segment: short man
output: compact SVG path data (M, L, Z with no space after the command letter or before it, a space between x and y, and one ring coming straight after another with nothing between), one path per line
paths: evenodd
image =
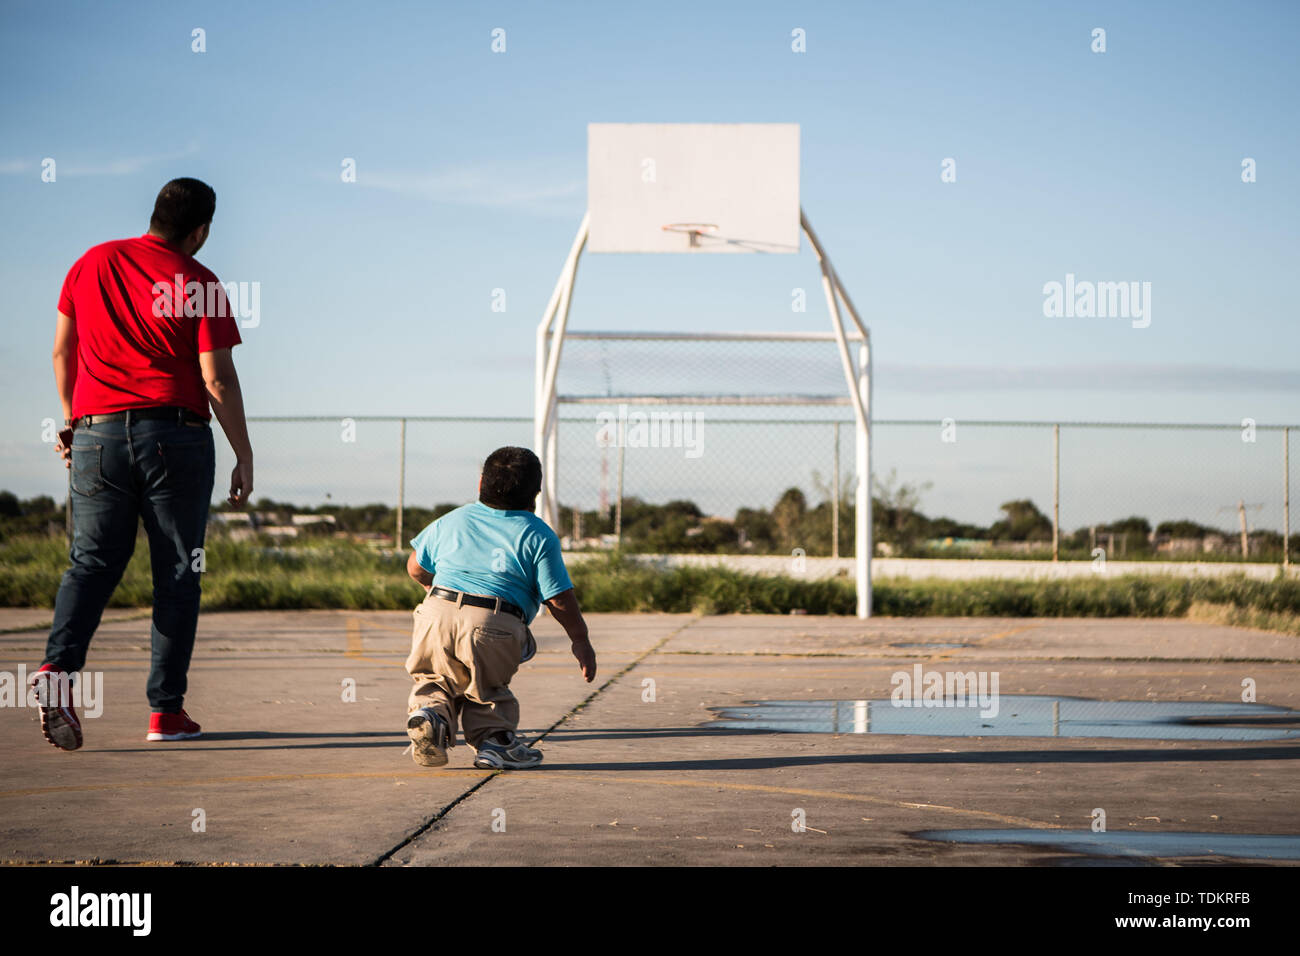
M454 746L458 717L467 742L478 751L473 766L485 769L522 769L539 765L543 754L518 739L519 703L508 686L520 663L536 652L529 626L543 601L570 638L572 651L588 683L594 679L597 661L553 530L532 512L541 487L542 471L537 456L526 448L502 447L487 457L479 481L479 500L456 509L430 524L411 543L413 550L407 561L408 574L429 591L415 611L412 650L405 666L415 682L409 697L407 730L416 764L439 767L447 762L446 748Z
M70 268L59 300L53 362L66 425L57 448L71 471L70 490L74 534L69 567L59 588L43 666L33 678L46 740L65 751L82 746L82 731L69 694L70 675L80 671L101 615L133 552L141 520L148 535L153 578L152 661L146 692L152 711L147 741L197 738L201 730L182 707L198 617L203 546L214 478L214 445L210 426L210 403L236 456L229 501L240 508L252 492L253 466L240 386L230 353L241 337L217 277L192 257L206 242L215 208L215 191L195 178L167 182L158 195L147 235L95 245Z

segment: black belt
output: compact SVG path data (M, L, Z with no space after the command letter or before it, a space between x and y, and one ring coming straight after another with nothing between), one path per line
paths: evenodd
M173 420L178 424L207 424L207 420L185 407L167 406L136 409L104 414L85 415L73 420L72 426L74 430L79 427L90 427L96 424L143 420Z
M511 614L525 622L525 616L523 610L513 603L498 598L472 595L441 587L432 587L430 594L449 601L472 606L491 609Z

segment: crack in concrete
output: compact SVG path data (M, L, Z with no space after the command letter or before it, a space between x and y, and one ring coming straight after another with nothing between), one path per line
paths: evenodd
M680 625L608 679L533 739L532 744L538 743L576 714L585 708L603 692L659 650L669 641L699 621L702 616L696 616ZM381 866L401 850L411 844L445 818L457 806L484 787L492 780L507 771L492 772L435 813L397 844L363 866L374 867Z

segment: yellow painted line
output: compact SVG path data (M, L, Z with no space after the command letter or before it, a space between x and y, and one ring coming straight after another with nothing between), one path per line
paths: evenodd
M1061 829L1062 825L980 810L894 800L862 794L755 784L731 783L716 781L675 780L626 776L620 777L571 771L557 770L529 777L530 781L564 778L636 785L644 784L673 787L721 789L742 792L758 792L859 802L902 809L931 810L994 820L1016 826L1040 829Z
M686 670L646 667L646 673L654 676L664 675L662 680L696 680L726 677L772 680L796 681L812 677L838 678L850 682L857 680L864 671L896 670L895 665L874 665L870 668L827 670L800 669L796 671L787 671L775 668L767 671L753 670L746 671L705 668L694 668ZM909 659L910 663L920 663L919 659ZM934 660L927 657L926 662Z
M857 802L900 809L929 810L993 820L1013 826L1056 830L1060 825L988 811L910 802L845 792L702 780L674 780L659 778L643 778L635 775L617 776L558 770L532 774L527 777L529 783L578 779L604 783L708 789L761 793ZM394 772L314 773L229 776L173 781L133 781L129 783L47 787L0 791L0 797L20 797L59 793L157 788L177 789L227 784L290 782L317 780L403 779L438 777L486 777L493 773L467 768L459 769Z
M361 618L353 616L347 618L345 627L346 631L346 648L344 655L347 659L393 666L401 666L405 670L405 656L398 659L384 659L364 656L363 627L365 623Z
M659 652L661 656L686 657L734 657L784 659L803 659L814 660L837 659L849 660L862 659L878 659L881 655L873 653L823 652L790 652L757 650L749 651L700 650L671 650ZM896 655L900 657L910 657L910 655Z
M362 623L357 617L349 617L346 622L346 647L345 656L352 658L360 657L363 652Z
M145 780L126 783L59 786L0 791L0 797L19 797L55 793L121 790L143 788L182 788L237 783L256 783L319 780L382 779L440 777L488 776L493 773L469 768L459 769L389 772L315 773L230 776L171 781Z
M0 635L11 636L31 633L48 632L52 626L52 619L40 621L27 625L19 625L0 629ZM145 609L140 611L124 613L118 616L110 617L106 616L101 619L101 626L118 623L134 622L151 618L152 610Z
M980 639L980 646L987 642L997 640L1029 631L1039 629L1044 625L1025 625L1004 630L984 638Z

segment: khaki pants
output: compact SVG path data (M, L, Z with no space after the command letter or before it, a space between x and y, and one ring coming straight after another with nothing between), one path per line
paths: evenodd
M519 666L527 629L523 621L510 614L453 602L430 595L415 609L411 653L405 665L414 682L409 698L408 714L427 706L447 720L453 746L459 717L466 741L477 749L485 737L497 732L517 730L520 706L508 685Z

